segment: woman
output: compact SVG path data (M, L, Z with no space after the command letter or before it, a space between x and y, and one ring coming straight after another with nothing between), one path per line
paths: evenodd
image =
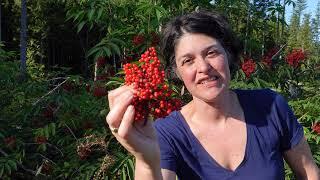
M134 107L130 105L134 92L131 87L123 86L110 92L108 96L109 100L110 111L106 118L110 128L117 139L136 159L136 166L135 173L136 179L152 179L175 180L176 174L181 179L202 179L219 180L230 179L234 180L243 179L275 180L284 179L284 158L299 179L320 179L319 172L303 134L303 128L297 121L283 97L268 89L260 90L229 90L230 76L230 70L239 58L239 48L227 22L219 14L211 12L194 12L176 18L169 22L163 32L162 52L194 99L179 110L174 112L165 118L156 120L154 125L150 119L145 126L139 122L133 122L134 113Z

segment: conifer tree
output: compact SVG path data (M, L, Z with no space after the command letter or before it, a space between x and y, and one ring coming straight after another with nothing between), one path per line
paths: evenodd
M311 30L310 21L311 15L309 14L304 14L304 16L301 27L298 34L298 41L301 48L310 52L313 52L314 48L313 39L313 35Z

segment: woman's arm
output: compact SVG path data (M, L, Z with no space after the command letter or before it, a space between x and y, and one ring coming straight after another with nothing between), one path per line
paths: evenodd
M136 158L135 175L135 179L137 180L141 179L156 180L176 180L176 173L173 171L165 169L161 169L160 167L160 163L157 165L150 166L144 163L144 162L137 159Z
M320 180L320 173L319 169L314 161L311 153L310 148L305 138L303 138L296 146L291 149L284 152L284 158L290 167L293 171L295 175L298 180Z
M162 176L161 172L160 163L157 165L153 165L151 166L147 164L140 160L136 159L135 172L135 179L137 180L141 179L158 180L165 180Z

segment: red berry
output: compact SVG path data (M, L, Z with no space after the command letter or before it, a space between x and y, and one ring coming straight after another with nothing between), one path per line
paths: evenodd
M157 55L155 48L151 47L145 52L141 56L139 60L139 64L125 64L123 67L125 75L125 84L128 85L134 84L134 89L137 90L132 103L135 107L136 111L135 120L145 120L149 116L149 112L153 117L157 118L165 116L172 112L172 111L180 108L181 103L177 103L171 98L172 90L166 85L164 80L165 74ZM173 104L175 105L166 106L166 102L168 102L167 104ZM167 110L161 110L167 108Z

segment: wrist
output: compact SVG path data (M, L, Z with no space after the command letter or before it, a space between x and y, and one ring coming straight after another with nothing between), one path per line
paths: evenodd
M140 159L137 159L136 157L136 162L135 171L136 177L145 177L145 179L160 180L162 180L162 176L161 172L160 161L153 161L152 164L146 162Z

